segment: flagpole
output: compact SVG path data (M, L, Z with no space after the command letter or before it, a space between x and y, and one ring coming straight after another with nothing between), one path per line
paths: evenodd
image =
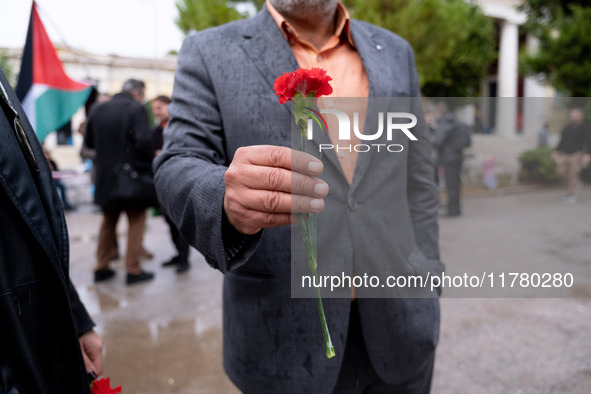
M153 20L154 42L154 53L153 66L155 74L155 88L154 90L156 95L160 94L160 82L159 73L160 69L158 53L159 48L158 43L159 38L158 31L158 0L153 0Z

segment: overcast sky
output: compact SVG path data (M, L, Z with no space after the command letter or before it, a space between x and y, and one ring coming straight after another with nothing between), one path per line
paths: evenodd
M171 50L179 50L182 43L183 35L174 22L178 14L175 4L177 0L37 0L40 16L53 43L65 43L69 46L100 54L113 54L129 57L161 57ZM0 0L0 47L23 47L26 39L32 0Z

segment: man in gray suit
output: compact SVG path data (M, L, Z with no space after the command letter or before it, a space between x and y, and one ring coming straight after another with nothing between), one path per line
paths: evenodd
M343 271L358 272L365 249L370 249L366 226L383 228L377 243L391 252L383 263L399 268L397 272L440 273L437 220L438 196L432 177L431 147L426 134L419 130L416 141L399 138L403 151L395 154L390 162L376 161L367 155L325 153L324 163L311 155L289 149L292 120L289 107L280 105L273 93L274 78L299 67L324 66L332 77L336 96L379 97L418 97L420 93L411 46L393 33L349 18L345 8L334 0L271 0L255 18L232 23L189 36L181 49L163 152L155 161L157 189L163 208L176 224L186 239L202 253L209 264L225 274L223 291L224 367L231 380L245 393L315 393L429 392L439 328L439 306L437 298L362 298L325 298L324 308L337 356L327 360L314 299L292 298L290 291L291 262L290 227L293 212L320 212L318 228L338 228L331 238L319 233L319 267L328 257L327 250L335 250ZM387 215L369 203L375 194L389 194ZM328 138L326 134L314 133L317 138Z

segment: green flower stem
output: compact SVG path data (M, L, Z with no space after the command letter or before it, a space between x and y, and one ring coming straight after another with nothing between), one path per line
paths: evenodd
M315 214L299 214L298 219L300 226L301 234L305 245L309 266L316 283L318 283L317 267L316 222L316 218ZM307 139L307 122L310 117L310 112L307 108L313 107L315 100L313 91L308 96L303 98L299 92L294 95L296 99L292 101L293 112L296 124L300 127L301 139L300 151L305 152L305 147ZM327 324L323 306L320 288L316 286L316 291L317 305L325 343L327 359L335 356L335 351L331 339Z
M329 359L335 356L335 350L331 340L330 334L327 325L326 318L324 312L322 300L319 287L316 287L317 297L317 304L324 338L325 342L326 352L327 358ZM314 274L316 278L316 273L314 273Z
M315 280L315 283L318 283L317 266L316 232L316 216L313 214L299 214L298 216L302 237L305 245L309 266ZM320 291L320 287L316 287L317 305L325 343L327 358L332 358L335 354L334 346L333 346L328 328L325 315Z

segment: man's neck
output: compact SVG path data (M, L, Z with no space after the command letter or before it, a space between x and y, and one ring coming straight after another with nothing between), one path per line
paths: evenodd
M335 34L335 17L336 10L330 15L316 15L313 17L302 18L297 15L293 15L281 14L286 20L297 32L301 39L311 44L319 50L323 47L326 42Z

